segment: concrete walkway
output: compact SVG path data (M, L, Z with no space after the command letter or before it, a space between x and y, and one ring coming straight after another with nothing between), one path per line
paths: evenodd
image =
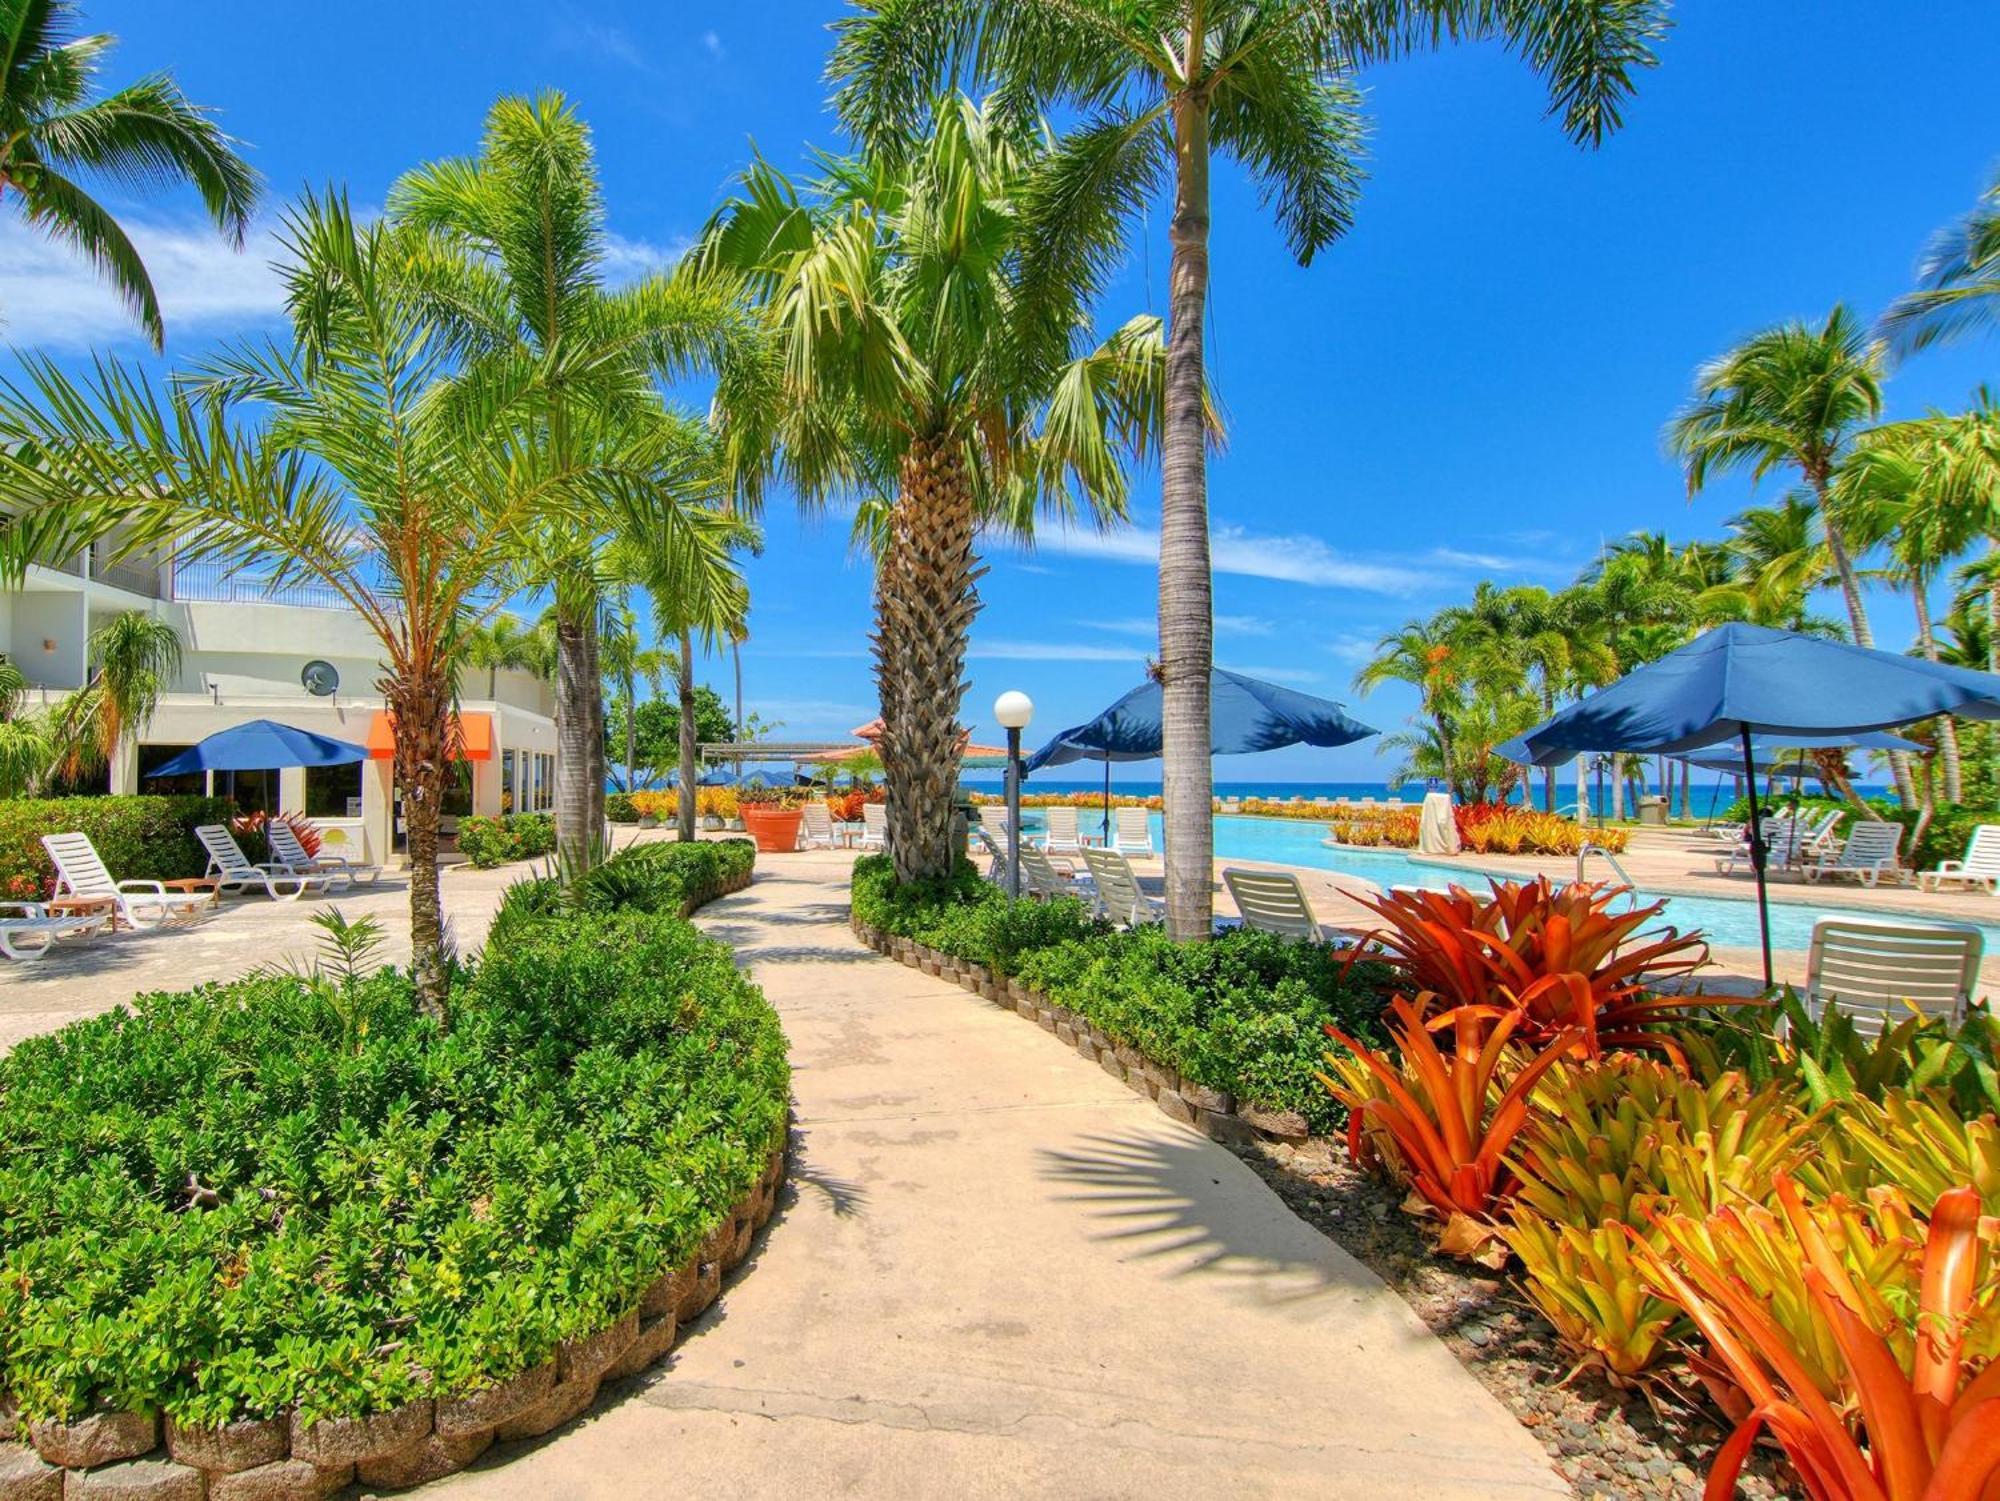
M793 1187L737 1280L662 1367L606 1394L594 1411L525 1454L511 1444L426 1493L467 1498L783 1497L788 1498L1170 1497L1498 1498L1570 1495L1534 1441L1371 1274L1294 1216L1230 1153L1173 1122L1023 1020L862 949L846 929L847 855L820 853L763 860L752 890L704 909L700 924L736 948L780 1012L793 1047L797 1118Z

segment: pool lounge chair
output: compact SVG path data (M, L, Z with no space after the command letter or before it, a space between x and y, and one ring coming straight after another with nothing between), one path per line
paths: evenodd
M1299 880L1290 873L1225 868L1222 874L1226 886L1239 911L1244 927L1318 943L1324 939Z
M1803 857L1807 829L1783 814L1766 821L1764 836L1768 869L1784 869L1800 863ZM1751 850L1747 834L1739 843L1726 853L1716 858L1716 871L1723 876L1751 871Z
M1940 890L1946 881L1966 885L1984 885L1989 892L2000 893L2000 825L1982 824L1974 829L1962 858L1943 862L1918 876L1919 888L1926 890Z
M1852 1020L1858 1032L1874 1037L1915 1012L1955 1024L1961 1023L1977 985L1983 950L1981 931L1967 924L1903 925L1830 918L1814 924L1802 1003L1816 1021L1833 1005Z
M272 900L297 900L310 892L321 895L347 888L351 883L343 873L315 874L291 871L278 863L252 864L224 825L195 826L195 835L210 857L205 875L216 878L218 894L247 891L260 886Z
M1045 832L1038 845L1044 855L1079 855L1085 847L1085 841L1080 831L1078 811L1072 807L1052 806L1046 810Z
M210 894L169 892L160 881L139 879L114 880L87 835L78 831L40 836L58 874L57 894L110 900L118 917L134 928L149 928L172 924L200 922L213 907Z
M59 940L87 941L90 935L107 924L105 918L90 916L51 916L43 904L23 901L0 901L0 914L12 912L14 916L0 915L0 954L11 960L31 962L47 958Z
M280 864L290 873L317 875L337 874L346 876L350 884L372 884L382 873L381 865L364 863L330 851L327 845L339 830L331 830L322 836L322 846L318 854L308 854L291 825L283 820L273 819L266 822L266 834L275 863Z
M871 850L885 851L887 834L886 815L886 804L868 803L863 805L863 828L858 848L864 852Z
M1092 848L1084 851L1083 856L1094 884L1095 912L1120 927L1161 920L1165 911L1159 902L1145 893L1125 854L1119 851Z
M1088 875L1081 875L1058 866L1046 852L1025 841L1020 847L1023 892L1044 899L1076 895L1095 904L1094 883ZM999 881L1005 882L1004 859L1000 864Z
M1822 855L1803 864L1802 872L1808 881L1816 881L1825 876L1853 876L1871 889L1886 875L1896 880L1901 874L1898 857L1904 830L1901 824L1871 821L1859 822L1837 853Z
M1153 857L1156 853L1152 840L1148 812L1142 807L1121 807L1114 810L1111 849L1124 856L1139 855Z
M801 834L800 845L806 848L817 846L832 849L837 844L829 808L824 802L814 801L802 806Z

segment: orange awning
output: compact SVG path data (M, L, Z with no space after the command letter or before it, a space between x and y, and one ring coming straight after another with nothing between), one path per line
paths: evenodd
M494 741L492 715L483 711L452 716L449 733L453 759L479 761L492 760ZM387 711L375 711L365 743L371 759L390 759L395 755L394 719Z

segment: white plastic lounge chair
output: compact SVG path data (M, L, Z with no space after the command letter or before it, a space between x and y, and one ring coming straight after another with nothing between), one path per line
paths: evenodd
M863 829L858 847L863 851L885 851L887 837L886 804L867 803L863 805Z
M1939 890L1946 881L1966 885L1984 885L1989 892L2000 893L2000 825L1983 824L1975 827L1962 858L1943 862L1918 876L1919 887L1926 890Z
M805 804L802 809L801 836L801 845L808 848L816 846L832 849L837 845L829 807L823 802L816 801Z
M977 852L985 854L988 860L986 879L997 885L1005 885L1007 868L1007 852L983 826L975 824L969 829L969 844L977 846ZM973 850L969 848L968 853L973 854Z
M1164 911L1160 903L1144 892L1126 856L1121 851L1090 848L1082 853L1093 880L1096 914L1122 926L1163 919Z
M1764 821L1764 836L1768 869L1784 869L1802 862L1807 829L1781 813ZM1747 834L1727 853L1716 858L1717 874L1728 875L1751 871L1751 850Z
M1123 856L1140 855L1151 857L1156 853L1151 834L1149 818L1146 809L1138 807L1121 807L1114 810L1114 822L1112 832L1112 850Z
M1011 842L1011 825L1006 807L998 805L983 805L978 808L979 824L1004 845Z
M338 874L346 876L349 884L371 884L381 875L381 865L362 863L328 850L324 842L318 855L308 855L291 825L281 820L267 820L265 831L275 864L282 865L288 873L313 875Z
M1814 924L1803 1001L1808 1014L1818 1020L1831 1004L1850 1017L1863 1035L1876 1035L1906 1018L1913 1010L1956 1024L1962 1021L1977 983L1984 944L1979 930L1969 925L1898 925L1846 919L1823 919Z
M1224 882L1240 913L1243 925L1249 928L1313 942L1322 942L1322 934L1302 887L1296 877L1288 873L1225 868L1222 873Z
M1899 823L1865 821L1858 824L1835 855L1824 854L1804 864L1803 873L1810 882L1825 876L1853 876L1869 887L1874 887L1885 874L1894 880L1899 874L1898 856L1904 829Z
M194 833L210 856L205 875L217 878L218 893L245 892L261 886L266 895L275 900L297 900L309 892L324 894L350 885L345 875L296 873L277 863L254 864L249 861L227 828L221 825L196 826Z
M0 912L15 912L16 916L0 916L0 955L23 963L45 959L59 940L87 940L89 935L106 925L105 918L88 916L51 916L43 904L23 901L0 902Z
M1080 854L1085 846L1079 827L1079 812L1073 807L1052 806L1046 810L1046 829L1039 848L1044 855L1065 854Z
M133 928L149 928L171 923L193 923L202 920L212 908L210 894L168 892L160 881L140 879L114 880L86 834L75 832L41 836L41 840L58 872L57 895L104 898L113 902L116 915Z
M1078 876L1059 867L1046 852L1025 841L1020 848L1023 890L1031 895L1045 899L1066 896L1079 896L1095 905L1094 883L1086 876ZM996 861L998 872L997 881L1005 882L1004 855Z

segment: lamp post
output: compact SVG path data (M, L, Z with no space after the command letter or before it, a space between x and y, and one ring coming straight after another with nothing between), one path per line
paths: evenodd
M1025 693L1011 690L1001 694L993 703L995 719L1007 730L1007 753L1006 792L1008 852L1008 892L1010 901L1017 899L1020 891L1020 867L1019 848L1020 834L1021 732L1031 721L1034 707L1032 701Z

